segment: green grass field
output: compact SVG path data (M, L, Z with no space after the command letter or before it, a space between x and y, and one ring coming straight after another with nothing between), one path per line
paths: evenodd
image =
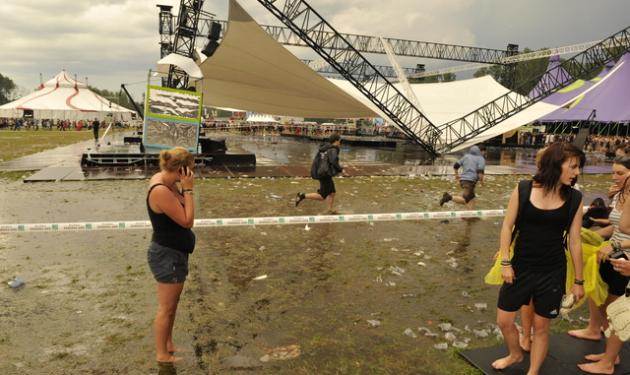
M17 131L3 130L0 133L0 162L11 160L27 155L43 151L49 149L91 139L93 137L92 132L88 130L77 131L37 130L39 131L29 130L21 130Z

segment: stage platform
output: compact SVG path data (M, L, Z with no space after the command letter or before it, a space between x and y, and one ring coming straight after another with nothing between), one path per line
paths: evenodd
M605 339L598 342L576 339L565 334L551 336L548 355L541 369L540 375L585 375L577 366L578 363L586 363L584 355L603 352L605 348ZM461 356L486 375L525 375L529 364L529 354L526 354L524 361L501 371L494 370L490 364L496 360L507 355L507 350L504 345L494 347L477 349L460 352ZM630 374L630 348L626 343L620 355L621 362L615 369L614 374Z

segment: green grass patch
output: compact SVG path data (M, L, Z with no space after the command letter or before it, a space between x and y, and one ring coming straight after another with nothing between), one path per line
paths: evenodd
M73 131L41 130L36 131L32 130L21 130L17 131L3 130L0 133L0 161L6 161L50 149L92 139L93 135L92 131L85 130L79 131L73 130Z
M33 174L33 171L0 171L0 182L12 182L20 180L24 178L26 178Z

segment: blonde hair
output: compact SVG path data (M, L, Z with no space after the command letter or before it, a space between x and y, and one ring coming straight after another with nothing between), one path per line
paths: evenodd
M194 157L189 151L182 147L175 147L169 150L164 150L160 152L160 169L163 171L174 172L179 170L179 168L186 166L190 168L194 167Z

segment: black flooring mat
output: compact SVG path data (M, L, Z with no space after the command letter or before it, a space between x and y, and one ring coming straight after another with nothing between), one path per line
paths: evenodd
M598 342L583 340L579 340L564 334L562 335L554 335L550 337L549 351L541 370L541 375L584 375L585 373L578 369L577 364L586 362L583 357L587 354L604 352L605 346L605 339ZM497 359L507 355L507 348L503 345L493 347L477 349L460 352L460 355L486 375L525 375L529 364L529 354L526 354L524 361L501 371L494 370L490 364ZM627 343L620 354L621 362L615 369L615 375L630 374L630 347Z

